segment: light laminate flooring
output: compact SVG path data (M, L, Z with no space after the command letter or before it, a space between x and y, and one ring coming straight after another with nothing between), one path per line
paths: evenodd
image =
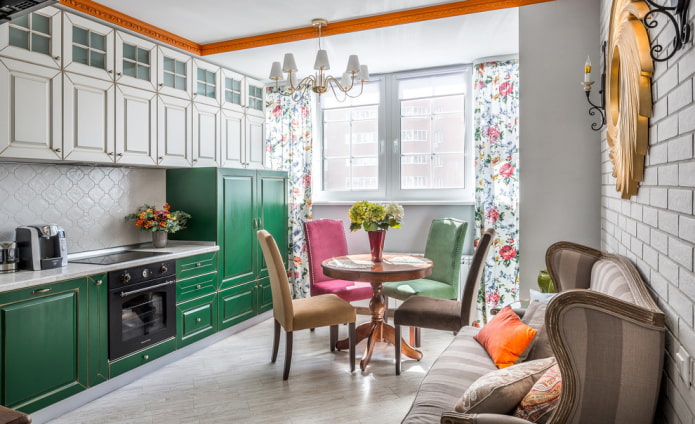
M396 377L394 369L393 344L378 343L367 370L363 373L359 368L359 359L365 348L365 340L357 344L356 372L349 373L348 351L330 353L328 327L296 332L289 381L282 381L285 338L282 334L277 363L270 364L272 344L273 320L269 319L151 373L136 381L49 422L53 424L97 423L102 424L129 423L136 424L217 423L279 423L283 424L324 423L339 424L343 423L382 424L399 423L408 410L421 380L433 362L453 338L452 332L422 329L423 359L419 361L404 358L402 374ZM340 338L347 337L347 326L340 326ZM358 315L358 323L366 321L367 317Z

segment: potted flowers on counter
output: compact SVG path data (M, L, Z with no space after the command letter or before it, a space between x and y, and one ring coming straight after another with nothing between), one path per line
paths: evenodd
M135 220L134 225L143 231L152 233L154 247L166 247L168 238L168 233L174 233L182 229L186 228L187 221L191 218L191 215L182 211L171 211L169 203L165 203L162 210L157 210L153 205L146 205L139 207L135 213L130 214L125 217L126 220Z
M362 229L366 230L369 238L372 261L377 262L381 262L383 255L383 247L386 231L390 228L399 228L404 215L404 210L402 206L393 202L385 205L366 201L361 201L354 204L350 209L348 213L351 222L350 229L352 232Z

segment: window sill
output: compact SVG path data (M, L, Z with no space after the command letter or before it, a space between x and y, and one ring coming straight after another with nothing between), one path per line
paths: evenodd
M385 201L375 200L374 202L380 203L395 202L405 206L475 206L475 200L469 200L455 201L445 200L441 201L427 200L420 201L414 200L406 200L402 201L396 200L383 200ZM354 204L357 200L353 201L346 201L316 200L311 203L317 206L337 206L350 205Z

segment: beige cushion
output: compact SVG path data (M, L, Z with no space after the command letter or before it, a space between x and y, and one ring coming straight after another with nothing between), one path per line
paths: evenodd
M351 304L344 300L333 294L322 295L298 299L293 300L293 305L294 315L291 329L286 327L286 331L294 331L311 328L334 325L341 323L355 322L356 318L355 308Z
M521 321L538 331L533 343L525 360L532 360L554 356L548 337L547 332L544 328L545 322L545 313L548 302L532 301L521 319Z
M464 413L486 413L509 414L513 411L539 378L551 367L556 363L554 357L525 362L491 372L481 377L470 386L456 404L455 411Z

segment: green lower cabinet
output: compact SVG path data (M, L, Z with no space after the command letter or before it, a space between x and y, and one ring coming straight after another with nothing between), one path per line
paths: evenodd
M112 378L159 358L174 351L176 347L176 342L174 338L171 338L152 346L112 362L109 365L109 377Z
M7 407L30 413L84 390L88 384L88 279L82 278L63 282L38 286L0 294L0 327L1 331L0 370L0 403Z
M89 336L88 341L89 345L88 352L88 370L89 386L93 386L107 380L109 375L108 364L108 287L106 274L101 274L87 278L89 302L88 308L89 319L88 328Z
M219 291L218 295L219 309L219 329L221 330L246 320L256 315L257 294L256 281L253 281Z
M213 293L197 299L182 303L177 305L177 349L182 347L211 335L217 331L217 295Z
M272 300L272 296L269 277L265 277L265 278L258 280L257 285L258 307L258 312L259 314L267 311L272 310L273 306Z

